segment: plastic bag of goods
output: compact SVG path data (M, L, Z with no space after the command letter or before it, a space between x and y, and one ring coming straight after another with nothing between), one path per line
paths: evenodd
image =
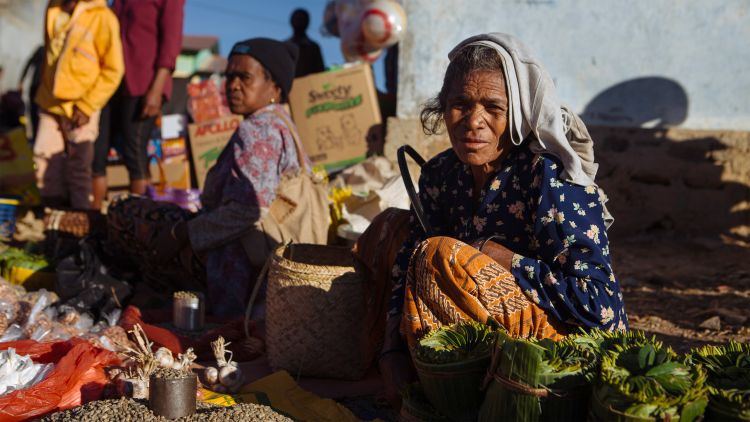
M112 352L97 348L85 340L73 339L69 341L41 343L31 340L0 343L0 350L15 349L15 353L29 357L37 364L54 364L53 368L42 381L30 387L13 391L0 397L0 421L18 421L34 418L56 410L62 410L77 406L87 402L101 398L104 385L108 382L103 367L120 364L120 359Z

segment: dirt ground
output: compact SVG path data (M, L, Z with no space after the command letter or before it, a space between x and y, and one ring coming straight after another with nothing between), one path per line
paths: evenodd
M750 247L747 243L726 238L689 238L666 234L650 234L624 238L612 238L613 266L622 286L631 327L655 334L657 338L679 351L684 352L698 345L724 343L732 339L743 342L750 342Z

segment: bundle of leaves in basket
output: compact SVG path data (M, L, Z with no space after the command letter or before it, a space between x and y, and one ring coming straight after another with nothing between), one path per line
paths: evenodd
M706 371L699 365L693 365L678 358L671 348L665 347L654 339L635 341L631 335L627 344L619 344L602 356L600 373L595 385L591 400L591 419L597 421L671 421L690 422L701 418L708 402L708 388L706 384Z
M624 347L639 344L643 344L654 341L653 337L648 337L645 332L639 330L621 331L606 331L598 329L594 329L587 331L582 331L577 334L572 334L566 337L582 347L589 348L596 353L599 357L608 351L613 351L617 346Z
M750 421L750 344L744 344L732 341L728 345L720 346L707 346L694 350L691 354L690 359L693 363L702 365L708 373L708 382L710 394L706 415L708 420L737 421Z
M491 327L472 321L458 323L433 331L421 339L414 352L414 362L424 394L438 411L452 420L475 420L483 398L481 385L490 363L490 350L496 336Z
M494 349L492 361L488 378L489 383L486 396L479 415L479 421L515 420L532 421L546 420L553 421L586 420L587 404L591 393L592 383L596 376L598 365L597 355L594 348L581 345L572 339L564 339L560 341L510 338L504 333L499 333Z
M449 422L448 418L442 415L434 408L426 397L420 384L418 383L407 384L401 394L403 400L399 416L399 422L419 422L423 421L438 422Z

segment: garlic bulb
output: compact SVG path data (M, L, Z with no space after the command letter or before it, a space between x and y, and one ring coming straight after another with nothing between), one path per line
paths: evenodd
M219 370L218 379L221 384L227 387L234 387L243 381L243 376L241 371L235 362L231 362L223 366Z
M161 347L155 352L154 357L160 366L165 368L169 368L173 367L174 363L174 358L170 350L164 347Z
M206 381L208 385L213 385L218 383L218 381L219 371L214 367L207 367L204 372L204 376Z

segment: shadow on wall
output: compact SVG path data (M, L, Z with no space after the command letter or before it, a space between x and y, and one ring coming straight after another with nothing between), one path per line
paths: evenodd
M686 120L688 113L688 98L687 94L681 85L675 81L661 77L645 77L626 81L613 86L598 94L585 108L581 117L587 125L662 128L678 126Z
M630 80L615 85L596 96L586 107L582 115L595 141L596 155L600 165L597 179L610 197L609 207L616 220L612 230L614 236L658 231L689 235L710 236L724 235L741 242L750 242L750 132L703 131L672 128L684 122L688 114L688 95L678 82L657 76Z

